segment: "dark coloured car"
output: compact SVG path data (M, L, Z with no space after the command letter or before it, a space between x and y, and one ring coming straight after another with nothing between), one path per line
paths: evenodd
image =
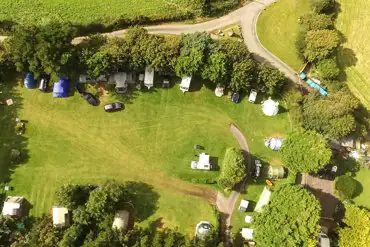
M119 111L124 109L124 105L118 102L113 103L109 104L108 104L104 106L104 110L107 112L112 112Z
M43 75L41 78L40 82L39 89L41 92L47 92L48 90L50 78L51 77L47 75Z
M236 92L234 93L233 94L231 98L232 102L237 103L239 103L240 94Z
M99 103L95 96L90 93L84 92L82 93L81 94L81 95L89 104L93 106L97 106Z

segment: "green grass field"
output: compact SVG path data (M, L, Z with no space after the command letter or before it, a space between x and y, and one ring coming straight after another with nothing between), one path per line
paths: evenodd
M299 25L298 21L299 17L303 15L309 11L308 0L303 0L299 1L295 0L278 0L261 13L257 23L257 30L258 36L263 46L287 64L297 71L303 67L304 63L298 56L296 51L295 42L297 37L297 33L299 29Z
M340 5L340 11L336 23L337 29L342 32L346 39L346 41L343 45L343 49L340 50L338 60L345 72L346 77L342 77L347 83L351 90L361 101L370 110L370 64L369 60L370 54L370 34L369 30L370 24L370 1L366 0L360 0L355 2L350 0L336 0Z
M158 0L110 0L109 2L96 0L36 0L32 1L26 0L4 0L0 2L0 20L5 20L19 22L45 23L52 20L67 21L84 24L99 23L105 20L114 19L121 16L129 18L133 18L140 15L149 17L168 16L176 16L187 10L183 0L172 0L168 1Z
M155 89L150 92L135 92L128 98L120 98L126 105L125 111L109 114L104 112L102 106L94 107L89 105L77 94L65 99L54 99L51 93L40 93L38 89L30 90L17 86L12 96L16 104L3 109L20 109L9 118L0 119L1 127L7 127L18 116L28 121L25 135L17 138L24 138L18 141L24 146L23 155L28 157L25 163L16 167L10 167L10 183L14 188L13 195L23 195L33 206L31 213L37 215L49 212L52 205L55 189L64 183L98 183L111 178L119 181L132 180L144 182L154 187L154 191L159 194L157 209L143 224L162 218L165 227L178 227L180 231L192 234L196 223L200 220L215 220L209 202L177 192L190 186L184 180L190 181L195 178L214 178L218 176L219 171L204 172L191 170L189 161L196 159L193 147L195 143L202 145L208 153L221 163L226 147L239 145L229 132L229 124L235 122L246 135L253 154L268 162L278 162L279 154L264 147L263 138L273 135L283 135L289 128L286 112L272 118L263 115L259 104L251 104L244 100L239 104L235 104L225 97L221 98L215 97L213 91L203 87L198 91L182 94L177 85L170 89ZM0 149L0 153L4 158L11 147L16 146L12 138L15 134L8 130L1 140L6 143ZM6 179L8 165L1 162L2 180ZM115 100L112 93L102 97L102 104Z
M370 174L370 170L368 169L363 169L365 168L361 169L356 173L355 179L359 182L361 183L362 187L358 193L360 194L352 200L357 204L357 205L367 207L369 210L370 208L370 199L369 201L370 195L370 179L369 181Z

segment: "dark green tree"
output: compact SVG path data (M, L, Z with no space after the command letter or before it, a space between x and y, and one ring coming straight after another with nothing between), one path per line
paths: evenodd
M307 131L300 129L290 133L284 142L284 143L280 152L281 152L282 159L284 166L295 172L316 172L327 164L328 164L331 158L332 153L330 149L326 140L319 134L313 131Z
M328 13L333 10L335 2L334 0L310 0L310 6L315 13Z
M269 204L263 207L263 211L259 214L257 214L254 220L254 240L261 246L284 246L288 247L309 246L308 243L314 243L319 232L319 222L321 211L320 204L314 195L299 185L294 185L286 184L278 186L272 194L271 199Z
M308 31L305 38L306 45L304 53L305 58L310 62L321 60L326 58L330 56L333 52L339 45L340 41L338 33L336 30L329 30L325 29L323 30L316 30Z
M64 230L65 229L59 228L55 228L52 221L51 217L45 215L40 218L38 218L36 222L33 226L30 232L27 236L30 246L48 247L52 247L57 246L57 243L63 238Z
M59 243L58 246L61 247L74 247L81 246L83 243L83 239L81 238L83 234L83 229L82 225L77 224L73 224L65 231L62 239Z
M231 63L240 62L247 60L251 58L251 55L245 44L236 40L232 39L222 39L218 41L217 41L220 51L227 55Z
M303 24L307 30L307 31L314 30L333 29L334 27L334 25L332 20L330 16L325 14L321 14L309 13L311 14L307 14L301 17L301 24Z
M227 74L227 66L228 62L227 57L224 53L220 52L215 52L217 53L212 53L208 58L206 63L201 74L203 79L207 79L216 84L225 82L225 81Z
M354 196L356 192L357 185L357 181L350 176L346 175L342 175L344 176L340 176L335 179L335 191L338 196L343 200L352 199Z
M279 93L284 85L286 84L286 79L283 73L278 70L279 69L273 68L265 64L261 64L258 74L258 86L259 90L268 94L269 95L275 95Z
M338 78L340 71L337 63L334 59L330 58L332 59L324 59L320 61L315 64L315 71L320 79L334 80L334 79Z
M355 131L359 123L356 122L355 113L360 106L359 101L348 91L340 90L342 91L332 92L326 97L322 97L316 94L312 93L307 96L305 96L303 104L303 124L304 128L313 130L333 138L338 138L346 136Z
M88 200L90 191L94 188L91 186L76 185L70 184L65 184L57 189L55 193L56 199L56 203L69 209L72 210L85 203Z
M247 90L256 80L257 79L257 75L256 71L257 67L255 62L251 59L246 59L239 62L234 62L232 70L231 80L229 86L233 91Z

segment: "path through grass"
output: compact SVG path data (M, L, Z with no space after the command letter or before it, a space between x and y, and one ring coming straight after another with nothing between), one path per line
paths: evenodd
M299 71L304 64L297 54L295 44L299 27L298 18L309 11L308 0L278 0L261 13L257 23L257 30L258 36L263 46L295 70Z
M173 88L166 90L159 88L149 92L137 92L129 99L121 99L126 105L125 111L109 114L104 112L102 106L92 107L77 95L64 99L54 99L51 93L41 93L37 90L29 90L18 87L17 90L23 98L23 104L18 116L29 121L25 136L28 140L27 145L29 159L27 163L15 168L12 172L10 184L15 188L12 194L25 196L33 206L31 213L36 216L48 212L52 205L55 189L64 183L98 183L107 179L140 181L153 186L155 191L159 193L158 210L147 220L156 220L163 217L164 225L170 227L180 227L180 231L191 233L195 224L200 220L214 219L211 207L206 201L192 196L184 196L179 190L191 195L192 185L182 180L192 182L194 178L208 178L213 179L218 176L219 171L206 172L190 170L190 161L196 159L193 147L195 143L202 145L208 153L221 163L226 147L239 145L229 132L229 124L234 121L245 134L254 153L266 161L279 159L279 154L264 148L263 139L271 135L284 134L288 128L287 115L283 113L273 118L263 116L260 105L251 104L244 100L239 104L234 104L225 97L217 99L212 91L204 87L199 91L182 94L177 85ZM114 101L112 95L103 99L101 103Z

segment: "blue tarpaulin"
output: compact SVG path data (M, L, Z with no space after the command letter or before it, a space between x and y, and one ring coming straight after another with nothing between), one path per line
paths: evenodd
M301 72L300 77L301 79L305 79L306 78L306 74L302 73Z
M33 74L29 72L26 75L25 80L24 78L24 83L25 87L29 89L36 88L37 84L36 86L36 80L34 78Z
M306 83L312 87L312 88L317 89L318 89L320 94L323 96L327 96L327 92L320 86L310 79L309 79L305 82L308 82Z
M54 85L53 92L53 96L56 98L63 98L68 97L69 82L68 79L64 78L60 78L59 82L55 82Z

